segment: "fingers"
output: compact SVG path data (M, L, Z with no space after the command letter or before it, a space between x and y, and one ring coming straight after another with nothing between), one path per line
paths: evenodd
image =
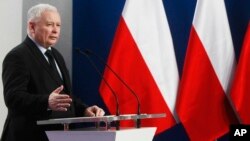
M88 107L85 111L85 116L92 116L90 117L97 116L103 116L105 114L104 110L95 105L94 106Z
M96 116L103 116L105 114L103 110L104 109L102 109L97 106L93 106L93 111L94 111Z
M92 110L89 108L88 107L85 111L84 115L88 117L94 117L95 115L94 111L93 113Z
M98 110L97 108L96 115L97 116L104 116L105 112L100 108Z
M63 89L64 88L62 84L61 86L57 88L52 92L54 93L58 93L59 94Z
M67 111L67 108L71 106L70 105L69 103L60 103L56 105L55 111Z
M63 86L60 86L51 93L48 100L48 108L54 111L67 111L67 108L70 107L72 100L69 95L65 94L58 94L63 90Z
M70 107L72 100L68 95L64 94L60 94L60 95L52 93L49 97L49 107L51 110L58 111L67 111L67 108Z
M67 95L61 95L61 96L56 98L56 100L57 102L62 104L65 103L71 103L72 101L72 99Z

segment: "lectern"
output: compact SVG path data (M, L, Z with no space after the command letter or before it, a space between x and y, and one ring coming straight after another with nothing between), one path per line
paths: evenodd
M166 114L142 114L138 115L134 114L130 114L126 115L122 115L118 116L113 115L100 117L85 117L67 118L53 119L36 121L38 125L55 124L63 124L64 126L64 130L62 131L46 131L46 133L49 139L49 141L131 141L152 141L154 135L156 130L156 127L129 128L120 128L120 130L116 130L115 128L111 127L111 122L115 121L128 120L134 120L135 122L139 119L158 118L166 117ZM70 130L69 128L69 124L74 123L80 123L83 122L95 122L97 126L94 128L88 128L76 130ZM99 126L100 122L104 122L105 123L105 127L101 127Z

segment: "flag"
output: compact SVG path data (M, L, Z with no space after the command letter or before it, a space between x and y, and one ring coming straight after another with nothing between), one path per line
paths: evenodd
M250 109L249 105L250 101L250 57L250 23L248 23L248 29L246 33L239 61L236 72L232 87L231 95L232 102L238 115L241 122L241 123L246 124L250 124Z
M167 117L163 118L150 119L142 120L142 126L150 126L157 127L157 134L175 125L177 120L174 111L175 103L179 80L177 65L171 35L163 5L162 0L126 0L124 8L117 29L113 42L113 43L107 62L114 71L133 89L138 96L141 104L141 113L153 114L160 113L166 113ZM120 106L119 106L121 114L126 114L137 113L137 105L136 98L131 93L115 76L107 67L104 72L104 77L117 94ZM106 84L102 80L100 87L100 92L103 99L111 114L116 114L116 106L114 97ZM129 123L121 123L122 126L134 126Z
M229 124L236 121L234 114L227 97L230 86L230 81L234 72L235 64L235 58L232 40L225 8L224 0L198 0L197 2L187 50L184 65L183 72L180 84L176 110L180 120L189 136L192 141L199 141L214 140L226 133L229 129Z

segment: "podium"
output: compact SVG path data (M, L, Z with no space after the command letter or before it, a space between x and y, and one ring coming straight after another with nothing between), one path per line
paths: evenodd
M46 131L46 133L49 139L49 141L152 141L153 138L156 130L156 127L147 127L143 128L139 128L139 129L135 128L116 130L102 130L104 131L96 130L76 131Z
M46 131L46 135L48 136L49 140L50 141L126 141L130 140L141 141L152 141L153 138L156 130L156 127L150 127L134 128L137 126L130 128L121 128L118 130L114 129L116 128L111 127L111 123L114 122L124 120L131 120L135 121L135 126L137 123L138 119L160 118L165 117L166 117L166 114L142 114L138 115L134 114L129 114L127 115L122 115L118 116L112 115L100 117L82 117L68 118L64 118L44 120L37 121L38 126L39 125L56 124L61 124L64 126L64 130L60 131ZM96 125L96 127L90 128L78 129L70 130L69 128L69 124L74 123L81 123L84 122L94 122ZM101 121L105 123L105 127L100 127L100 126Z

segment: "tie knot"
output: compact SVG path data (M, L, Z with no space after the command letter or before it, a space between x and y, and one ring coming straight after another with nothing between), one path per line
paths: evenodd
M49 58L54 58L51 50L47 49L47 52L46 50L45 55Z

